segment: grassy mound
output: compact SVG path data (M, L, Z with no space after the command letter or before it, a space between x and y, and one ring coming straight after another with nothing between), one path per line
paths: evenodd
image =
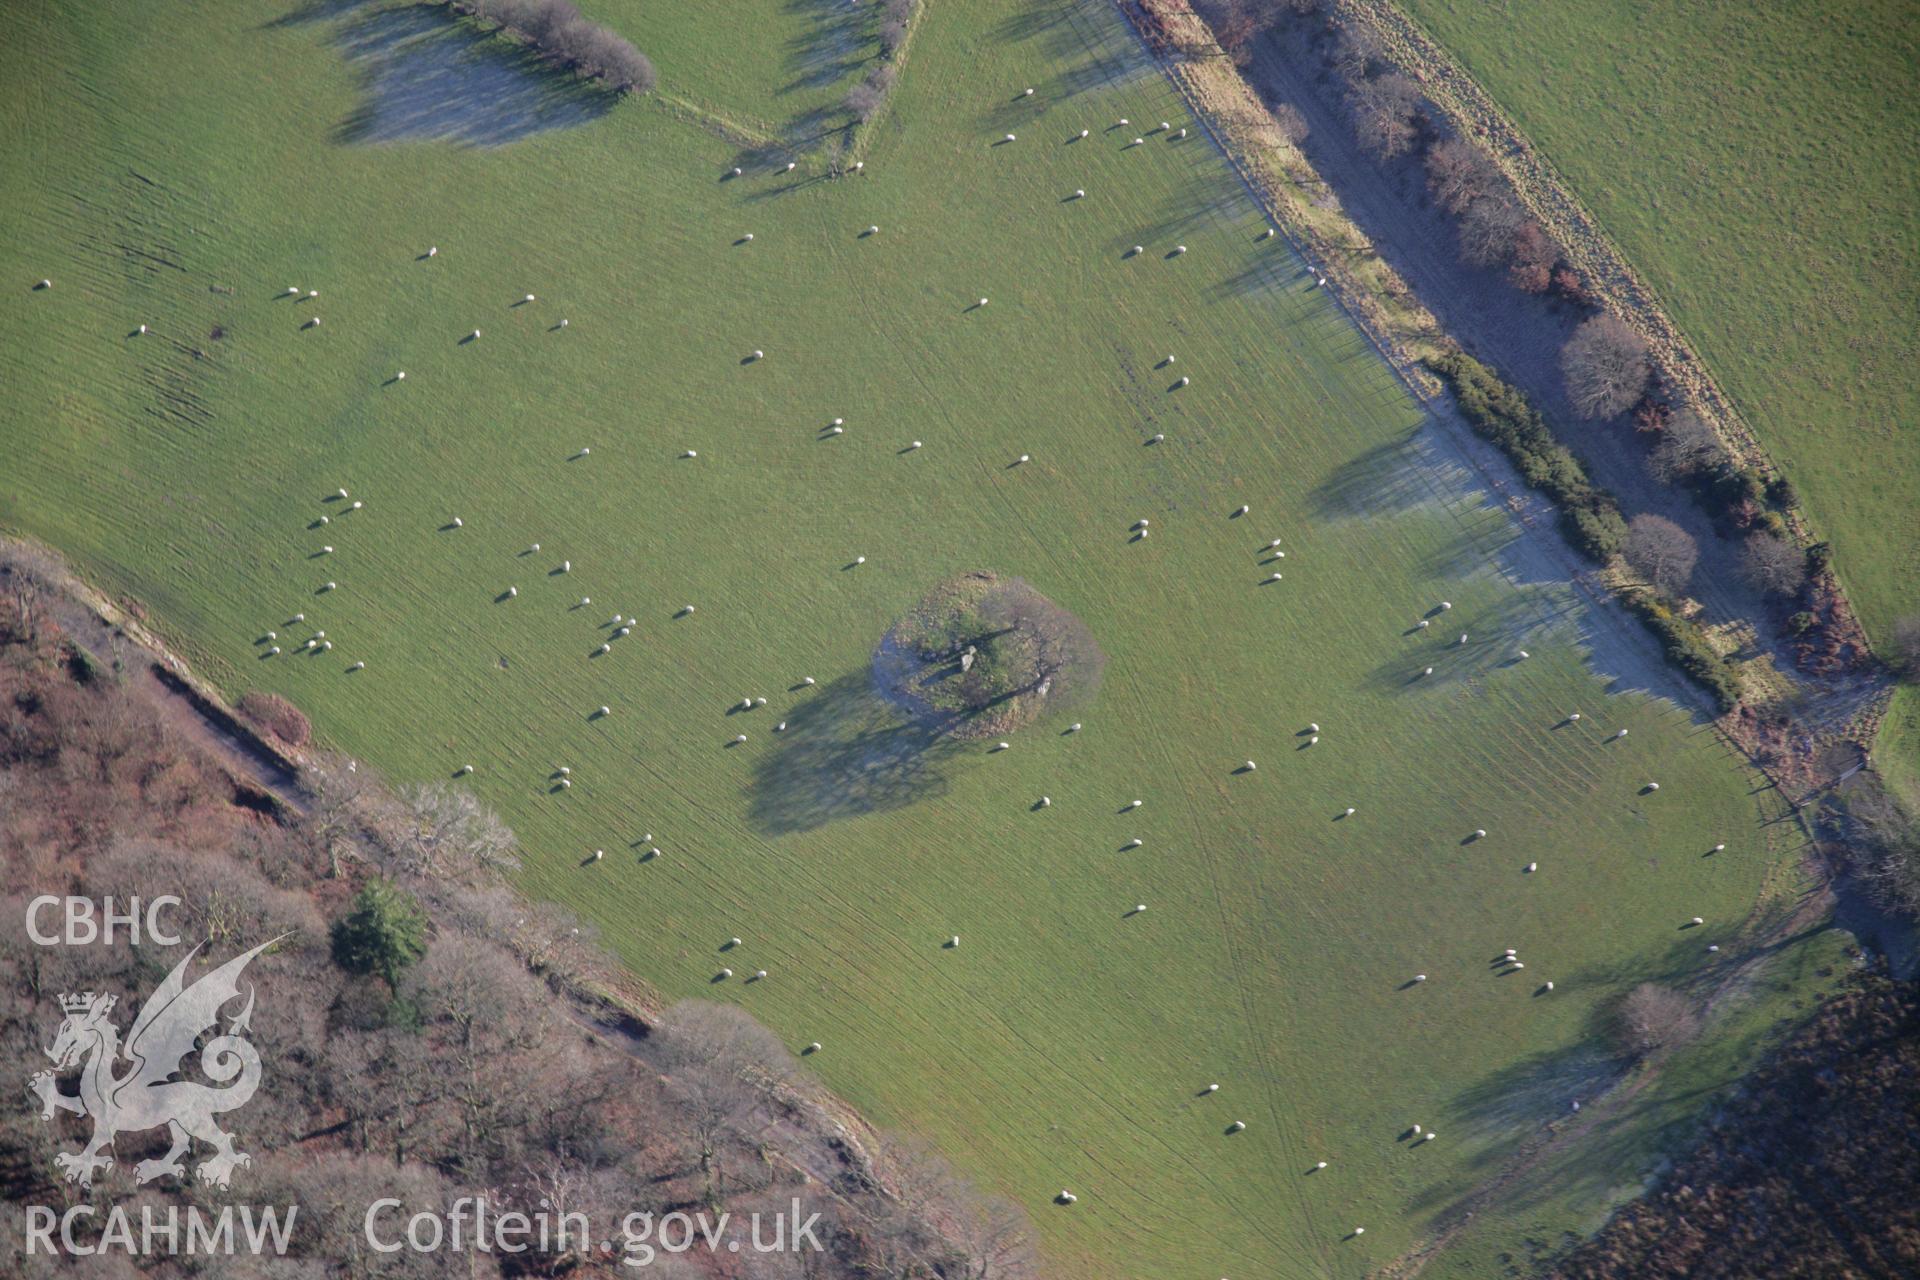
M959 575L935 587L889 630L874 655L873 672L882 691L920 721L964 739L1010 732L1087 695L1096 684L1105 660L1089 629L1076 617L1021 580L977 571Z

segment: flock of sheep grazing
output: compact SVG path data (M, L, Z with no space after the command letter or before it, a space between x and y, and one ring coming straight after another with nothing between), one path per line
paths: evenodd
M365 504L340 486L324 497L308 528L348 541L354 534L345 517L365 510ZM616 612L596 627L589 660L611 657L617 643L631 636L639 619ZM1151 135L1184 140L1189 131L1162 120L1157 128L1123 142L1124 151L1143 146ZM318 628L299 643L296 652L312 655L332 652L335 641ZM1496 973L1516 973L1526 969L1515 948L1506 948L1491 966ZM269 629L255 642L263 659L283 656L278 629ZM1415 632L1426 633L1432 621L1454 609L1451 601L1442 600L1414 622ZM559 794L573 787L572 767L560 766L549 775L550 790ZM766 696L743 695L730 712L752 713L769 705ZM643 862L665 857L651 832L637 842ZM1259 553L1269 564L1286 557L1280 537L1267 540ZM1405 1133L1416 1147L1437 1141L1437 1134L1418 1123ZM313 302L321 296L318 289L287 285L281 297ZM1304 748L1321 743L1322 725L1310 722L1298 734ZM846 434L845 418L835 417L820 429L823 440ZM1140 517L1128 527L1135 540L1147 538L1152 521ZM313 594L330 596L342 590L337 579L317 583ZM547 576L571 574L574 568L570 558L553 562ZM519 586L508 583L494 599L502 603L518 598ZM1477 844L1492 839L1485 828L1476 828L1461 842ZM612 716L612 703L603 703L588 712L589 720ZM1241 775L1255 774L1259 765L1250 757L1230 772ZM1421 971L1402 984L1405 989L1428 984L1431 974ZM308 558L334 557L336 545L322 542ZM452 516L440 529L449 533L466 528L463 516ZM962 937L954 932L943 937L940 948L958 951ZM731 954L745 947L741 937L729 937L719 950ZM459 342L462 346L480 341L483 329L474 326ZM1342 822L1357 817L1358 806L1345 806L1333 819ZM589 865L605 861L605 849L594 848L582 863ZM815 686L814 677L804 676L791 689L801 694ZM1064 1188L1055 1197L1058 1204L1073 1205L1079 1197ZM1236 1118L1224 1128L1227 1135L1243 1133L1249 1126ZM1089 139L1091 131L1084 128L1064 140L1070 146ZM748 734L736 731L723 746L732 747L748 743ZM293 612L279 627L305 624L305 612ZM1203 1098L1220 1093L1222 1084L1210 1081L1198 1093ZM1250 516L1250 504L1240 504L1227 518L1237 520ZM1030 807L1039 812L1054 804L1051 795L1042 795ZM1122 915L1131 918L1147 912L1149 904L1140 901ZM756 363L767 359L764 349L753 349L742 363ZM347 673L365 672L367 663L358 658L344 668ZM535 305L536 295L527 292L509 307ZM713 980L726 981L735 975L732 967L719 967ZM1187 254L1188 246L1176 243L1165 255L1170 259ZM1121 807L1122 814L1140 809L1145 801L1136 797ZM1017 133L1006 132L993 147L1017 144ZM438 260L437 244L417 256L420 261ZM695 614L695 605L685 604L672 616L680 619ZM991 299L982 295L965 311L987 309ZM1123 850L1141 849L1145 841L1135 836L1122 845ZM1021 452L1008 466L1029 465L1033 455ZM1075 188L1068 200L1079 202L1089 199L1085 188ZM879 224L867 224L860 238L879 236ZM313 314L300 327L308 330L320 326L322 318ZM1580 712L1572 712L1562 722L1569 727L1583 722ZM767 969L755 969L746 982L766 981ZM1629 731L1622 727L1605 740L1613 743L1625 739ZM1317 1159L1307 1173L1328 1169L1328 1159ZM591 607L591 597L580 596L571 610ZM475 766L465 763L454 772L461 776L473 775ZM996 753L1010 750L1010 743L1001 740L988 749ZM1123 116L1107 132L1131 130ZM1550 979L1539 986L1537 994L1551 993L1556 985ZM34 287L38 291L52 290L52 280L42 278ZM1262 581L1269 585L1284 580L1276 569ZM1146 251L1137 244L1122 257L1138 258ZM1415 678L1432 677L1435 667L1421 666ZM1538 862L1524 863L1524 875L1538 874ZM1326 280L1309 268L1309 282L1323 286ZM1187 388L1192 380L1183 373L1172 387ZM698 451L689 448L678 455L685 460L698 459ZM1659 783L1645 782L1641 794L1658 792ZM538 555L541 544L534 542L520 556ZM916 438L901 453L918 451L924 443ZM145 336L151 331L143 322L129 336ZM1469 633L1462 631L1453 646L1468 646ZM843 568L865 565L867 558L860 554ZM1682 929L1702 926L1704 919L1695 915ZM734 243L753 244L755 236L745 232ZM1173 367L1178 358L1169 352L1160 367ZM822 1044L812 1041L802 1052L820 1053ZM588 458L591 449L583 446L571 458ZM1257 238L1273 239L1274 228L1266 227ZM396 383L408 377L403 369L391 375ZM1066 733L1078 733L1084 727L1076 721ZM786 720L774 725L775 732L786 732ZM1364 1227L1353 1227L1350 1238L1364 1234ZM1727 845L1717 842L1710 852L1723 852ZM562 317L553 328L565 328L570 321ZM744 172L736 166L728 176L739 178ZM1018 97L1031 98L1035 91L1029 87ZM1517 650L1517 659L1529 658L1527 650ZM1164 434L1154 434L1150 442L1163 442Z

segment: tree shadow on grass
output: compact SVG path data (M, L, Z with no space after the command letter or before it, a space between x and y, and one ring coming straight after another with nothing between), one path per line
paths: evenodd
M749 787L749 821L762 834L777 835L809 831L837 821L904 808L946 792L949 773L963 747L945 725L913 719L882 697L866 669L835 679L804 698L787 717L787 727L772 750L757 762Z
M333 141L349 145L431 140L476 147L500 146L544 132L587 124L609 113L619 96L550 67L528 48L485 32L437 7L421 5L361 12L343 25L334 39L346 58L360 73L364 100L333 132Z
M874 50L871 11L868 6L847 4L844 0L786 0L784 11L808 19L805 29L787 41L785 66L793 78L779 88L780 94L835 85L869 60Z

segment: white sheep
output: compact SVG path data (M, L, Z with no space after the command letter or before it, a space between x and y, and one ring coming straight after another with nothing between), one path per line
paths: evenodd
M1241 517L1247 516L1251 508L1246 504L1242 504L1236 510L1235 515Z
M1428 980L1428 976L1425 973L1415 974L1412 980L1417 983L1422 983Z
M462 528L464 523L462 518L456 516L450 522L453 528Z
M1219 1091L1220 1087L1219 1083L1210 1083L1204 1088L1204 1093L1211 1094Z
M610 716L611 712L610 707L606 705L602 705L597 709L597 714L602 717Z
M1279 572L1272 572L1265 581L1269 582L1277 582L1283 580L1283 575Z
M1236 1120L1229 1125L1229 1132L1237 1133L1245 1130L1247 1126L1244 1122Z
M737 744L743 744L748 740L746 734L742 733L743 734L737 734L733 740Z
M1441 611L1450 611L1453 607L1452 602L1443 600L1440 604L1439 607Z
M1039 799L1038 803L1041 808L1050 807L1052 802L1049 796L1042 795Z
M1248 759L1243 762L1243 770L1248 772L1255 771L1257 767L1255 760Z
M811 687L817 683L814 678L810 676L806 676L801 679L801 685Z
M1537 862L1529 862L1525 868L1525 872L1529 874L1536 872L1537 868Z
M1143 801L1137 798L1130 801L1127 807L1129 809L1136 809L1142 806Z
M1069 727L1067 731L1069 733L1077 733L1081 731L1083 725L1079 722L1074 722Z
M913 440L908 447L910 451L919 449L923 447L922 442L918 440Z
M605 854L603 849L595 849L592 856L592 860L598 862L604 859Z
M751 242L754 238L753 233L746 233L740 239L746 242Z
M1355 807L1350 806L1345 808L1344 812L1344 816L1349 817L1353 816L1357 811Z
M360 500L356 500L351 503L350 510L355 510L355 511L363 509L364 503Z
M1175 246L1173 252L1176 256L1183 255L1187 250L1187 246L1180 244Z
M1136 837L1128 840L1123 847L1126 849L1132 849L1140 847L1144 844L1142 839Z
M429 258L436 257L438 252L437 246L432 246L427 250L427 255Z
M533 303L536 299L534 294L530 293L523 297L523 302L529 304Z

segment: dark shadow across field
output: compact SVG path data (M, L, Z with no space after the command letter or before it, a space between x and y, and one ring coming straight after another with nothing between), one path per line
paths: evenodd
M801 696L770 752L756 765L749 786L749 822L763 834L778 835L812 830L836 821L904 808L946 792L948 772L964 745L940 726L916 721L882 697L864 667Z
M377 144L430 140L480 148L504 145L542 132L585 125L610 112L618 96L551 68L530 51L456 19L438 7L422 5L396 9L332 8L320 15L345 17L334 41L361 77L363 101L333 132L333 140L345 144Z

